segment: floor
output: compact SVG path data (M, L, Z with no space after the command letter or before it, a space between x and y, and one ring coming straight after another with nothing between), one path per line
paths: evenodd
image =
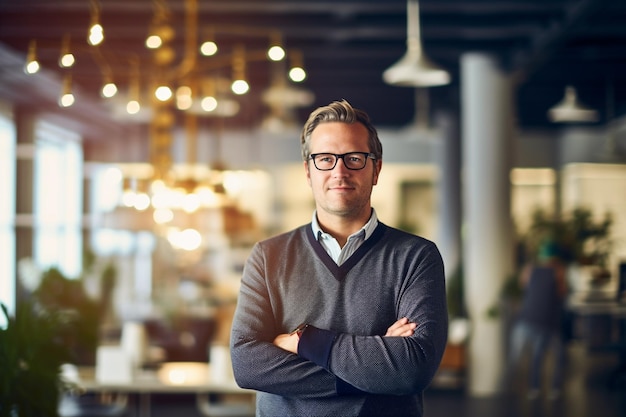
M590 354L582 347L574 345L569 348L569 358L566 383L561 398L554 400L543 396L533 400L527 399L521 381L516 381L520 387L513 393L487 397L474 397L467 394L464 388L455 389L431 387L425 392L425 417L583 417L626 417L626 374L621 374L617 378L614 372L620 362L616 354L610 353L600 353ZM193 396L166 396L152 398L152 417L197 417L202 415L196 410ZM128 417L135 417L132 411Z
M561 396L555 399L549 398L548 393L543 393L539 398L529 399L525 387L526 375L520 375L514 382L515 388L513 392L485 398L467 395L464 389L452 390L429 388L425 395L425 417L432 417L550 417L626 417L626 373L615 373L620 365L620 357L615 353L590 353L582 346L573 344L568 347L568 365L566 382ZM549 357L545 368L550 369Z

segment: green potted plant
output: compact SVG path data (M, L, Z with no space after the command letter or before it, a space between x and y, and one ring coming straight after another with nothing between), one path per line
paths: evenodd
M577 208L561 216L553 216L540 209L535 211L532 220L531 225L526 235L526 242L531 253L537 253L537 249L544 240L552 240L560 247L563 260L569 263L577 263L583 265L597 265L605 267L612 247L612 242L610 234L613 221L611 214L607 212L602 220L594 220L592 213L588 208Z
M99 341L100 318L101 316L99 303L87 296L81 279L67 279L57 268L51 268L43 273L42 280L39 286L33 295L46 310L63 312L74 319L71 326L63 329L59 336L71 350L72 354L71 362L77 364L95 364L95 354Z
M49 311L30 301L23 301L17 304L15 316L10 316L5 305L0 304L3 313L6 318L6 327L0 329L0 417L53 417L58 415L58 407L60 395L67 387L61 376L61 365L70 359L70 352L60 336L71 323L71 318L60 312Z
M101 270L97 270L100 288L98 297L89 295L85 287L85 276L94 270L95 258L88 252L84 257L83 273L81 277L74 279L64 276L60 270L54 267L50 268L43 272L39 285L33 292L34 299L46 310L63 312L67 315L73 317L72 325L67 327L59 336L70 349L72 355L70 362L79 365L94 365L96 351L100 341L100 330L110 307L112 293L116 279L116 271L112 263L108 263Z
M569 212L559 216L553 216L541 210L536 210L533 215L531 225L524 238L524 243L528 254L536 254L541 243L548 240L555 242L558 247L562 260L568 264L571 270L585 268L592 272L591 285L601 285L609 279L608 262L613 243L611 236L611 230L613 219L611 214L607 213L599 220L595 219L591 211L586 208L578 207Z

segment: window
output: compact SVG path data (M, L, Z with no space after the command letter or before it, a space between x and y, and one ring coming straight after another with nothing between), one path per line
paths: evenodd
M82 162L83 156L78 135L43 122L38 122L36 128L36 145L34 169L34 239L33 256L37 265L42 269L57 267L66 277L78 277L82 270L82 236L81 232L82 212L82 187L83 175Z
M15 166L16 156L15 147L16 137L15 128L10 113L0 107L0 197L0 243L0 247L4 249L0 250L0 302L6 305L10 313L14 313L15 305L15 278L16 274L15 267L15 234L13 225L15 217ZM0 327L4 326L4 316L0 313Z

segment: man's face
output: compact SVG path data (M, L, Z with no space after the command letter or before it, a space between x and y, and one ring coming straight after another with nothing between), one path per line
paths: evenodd
M364 215L369 216L370 210L370 198L373 186L377 183L382 161L374 160L368 158L365 167L360 170L351 170L346 167L342 159L338 160L336 166L330 171L321 171L316 168L311 160L304 162L308 182L312 189L318 212L325 212L326 214L348 218L357 218ZM326 122L318 125L312 133L310 143L310 154L325 153L342 154L352 152L370 152L368 145L368 131L361 123L350 124L339 122Z

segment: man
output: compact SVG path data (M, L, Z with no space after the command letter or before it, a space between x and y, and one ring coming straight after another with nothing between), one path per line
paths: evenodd
M548 398L559 399L562 387L567 356L563 332L565 324L565 300L567 296L566 266L562 258L561 249L557 243L550 239L540 244L535 262L526 264L519 277L520 285L524 293L522 303L512 330L511 339L511 349L507 374L508 383L514 382L514 378L526 349L531 348L531 356L527 397L531 400L539 398L541 391L544 361L551 348L553 353L551 387Z
M302 131L301 142L305 173L317 206L311 223L256 244L245 266L231 333L231 353L236 381L242 387L257 390L257 416L422 416L422 392L429 384L441 360L447 337L447 316L443 265L439 251L432 242L387 226L378 220L371 203L371 193L382 167L382 144L366 113L341 100L320 108L311 114Z

